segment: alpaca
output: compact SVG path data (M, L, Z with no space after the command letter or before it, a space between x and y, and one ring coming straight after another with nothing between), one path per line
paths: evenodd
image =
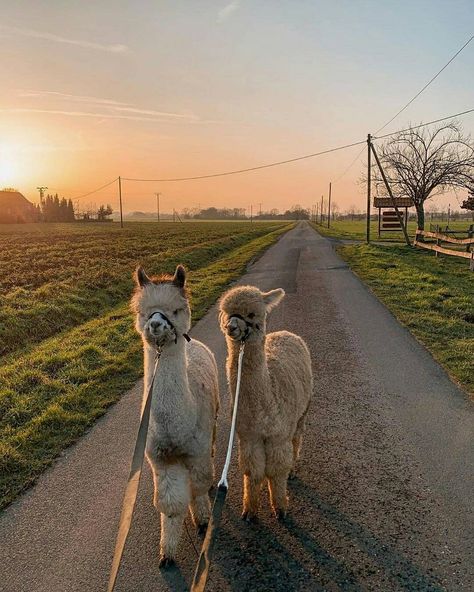
M281 288L264 293L252 285L232 288L222 296L220 303L220 326L226 338L228 353L226 367L228 381L231 393L235 392L240 341L245 340L239 405L236 426L239 443L239 460L244 482L243 510L242 518L248 521L256 519L262 482L267 478L272 508L276 517L283 520L288 510L287 481L290 473L294 468L300 452L306 416L312 391L312 374L310 353L304 341L293 333L282 331L266 334L266 316L286 294Z
M149 278L140 266L136 272L136 288L132 301L132 309L136 315L136 328L143 340L145 381L143 407L152 380L156 351L161 351L153 387L149 426L146 448L146 456L152 470L154 483L154 504L161 516L160 568L174 564L184 520L189 506L193 521L200 534L204 534L210 515L210 505L208 493L214 478L213 456L217 414L219 402L217 366L213 354L203 343L193 340L188 343L184 340L190 327L190 309L185 285L186 275L183 266L177 266L174 276Z

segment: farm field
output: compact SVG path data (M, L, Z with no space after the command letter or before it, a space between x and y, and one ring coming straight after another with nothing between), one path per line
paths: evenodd
M448 256L436 258L433 253L401 245L347 244L338 247L338 252L349 264L354 272L363 280L402 323L424 344L447 371L465 390L474 395L474 274L470 272L467 260Z
M337 220L332 222L329 229L324 225L322 226L316 223L311 223L317 231L325 236L347 240L358 240L365 241L366 237L366 220ZM403 232L386 232L382 233L380 238L378 238L378 221L371 220L371 240L379 242L399 242L404 243L404 239ZM449 228L453 230L466 231L473 222L465 220L450 222ZM414 239L417 226L415 221L408 222L408 232L411 239ZM447 223L435 219L432 224L439 224L440 228L445 229ZM430 221L426 220L425 229L429 231Z
M177 224L163 222L159 225L147 223L128 223L122 231L116 224L0 226L0 508L11 501L19 492L30 484L64 447L71 443L127 389L141 376L141 342L134 330L127 303L133 286L132 271L140 261L150 273L172 272L178 262L188 267L194 320L200 318L228 284L242 273L249 261L294 225L288 222L248 223L204 222Z

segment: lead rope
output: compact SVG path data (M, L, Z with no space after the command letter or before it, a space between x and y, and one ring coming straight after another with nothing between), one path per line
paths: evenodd
M209 524L196 567L192 585L191 592L204 592L211 564L212 552L219 528L222 512L228 489L228 485L227 476L231 460L234 438L239 398L242 369L242 363L245 345L245 341L241 341L238 360L237 379L230 433L225 463L214 500Z
M139 427L129 475L124 495L121 514L115 548L107 591L113 592L120 567L121 560L125 545L130 529L140 481L146 444L147 434L149 422L152 397L153 386L161 353L161 349L157 349L154 369L150 385L148 390L146 402L142 414Z

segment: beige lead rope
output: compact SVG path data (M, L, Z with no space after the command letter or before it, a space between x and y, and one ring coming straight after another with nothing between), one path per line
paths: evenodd
M241 380L242 367L242 363L244 352L245 342L241 340L238 362L237 379L230 432L228 446L225 463L214 500L209 524L196 567L192 585L191 592L204 592L211 564L212 552L217 535L223 509L228 489L228 485L227 476L231 459L234 439Z
M153 386L161 351L157 350L154 369L150 386L148 392L140 423L127 484L124 495L120 520L113 559L107 591L113 592L120 567L121 559L130 528L138 491L142 469L146 443L150 414Z

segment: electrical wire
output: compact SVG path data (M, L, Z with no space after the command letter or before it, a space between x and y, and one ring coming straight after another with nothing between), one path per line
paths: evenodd
M120 177L126 181L151 182L167 182L184 181L205 179L232 175L244 173L282 165L315 157L349 148L355 146L360 145L365 143L365 140L317 152L285 160L247 168L212 174L186 177L176 178L147 179L137 178L132 178Z
M118 180L118 177L98 188L84 194L74 197L71 198L73 201L78 200L98 192L114 183Z
M381 131L391 123L423 93L438 77L455 59L469 44L474 38L474 35L470 37L470 38L450 59L430 80L421 90L417 93L388 121L380 128L376 131L374 135L378 134Z
M427 84L404 105L395 115L376 131L374 135L376 135L391 123L423 93L438 77L455 59L467 46L474 38L474 34L449 60L430 80ZM343 172L333 183L336 183L345 176L362 154L364 150L361 150L355 158Z
M400 130L395 131L384 135L378 136L373 136L372 140L381 139L394 135L417 129L445 121L451 119L469 114L474 112L474 108L462 112L441 118L425 123L420 124L416 126L411 126L407 128Z

